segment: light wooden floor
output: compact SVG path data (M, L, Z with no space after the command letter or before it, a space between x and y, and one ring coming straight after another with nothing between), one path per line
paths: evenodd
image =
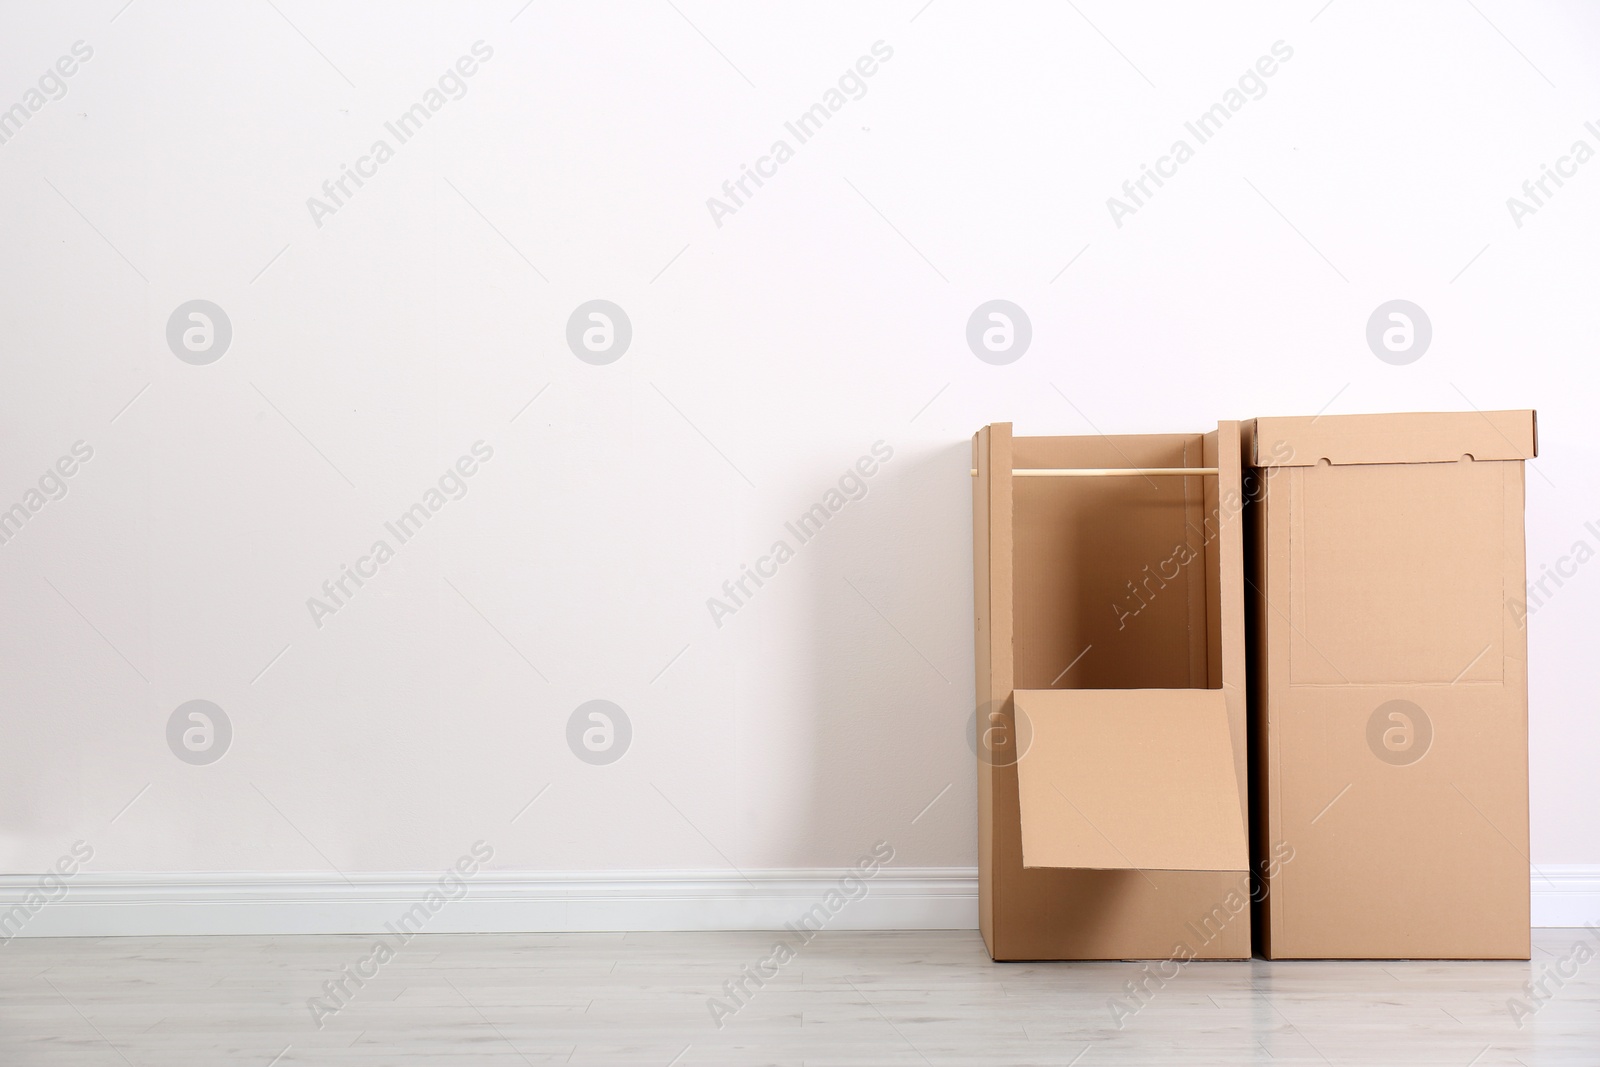
M1193 963L1150 992L1145 1005L1117 1026L1108 1003L1141 974L1138 964L993 964L974 932L823 933L808 944L718 1030L706 1002L743 968L769 956L774 935L765 933L424 935L409 942L319 1030L306 1004L326 980L370 954L368 937L18 939L0 947L0 1064L138 1067L447 1064L506 1067L522 1064L849 1064L873 1067L895 1064L1431 1064L1470 1067L1600 1064L1600 957L1578 964L1571 950L1588 931L1536 930L1533 963ZM1565 961L1569 974L1542 1004L1531 1001L1522 986ZM1534 1013L1519 1027L1507 1007L1520 997Z

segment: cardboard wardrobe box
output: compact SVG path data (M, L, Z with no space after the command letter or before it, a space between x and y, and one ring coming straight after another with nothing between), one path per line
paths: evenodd
M1105 437L1014 437L1009 423L992 424L974 435L973 455L979 852L981 933L994 959L1245 958L1251 954L1248 866L1243 539L1239 423L1224 422L1213 433ZM1171 473L1172 468L1212 468L1216 473Z
M1262 488L1249 502L1253 846L1268 887L1256 911L1257 949L1268 958L1530 958L1526 636L1512 607L1524 594L1524 461L1537 453L1533 411L1259 418L1244 425L1244 448Z

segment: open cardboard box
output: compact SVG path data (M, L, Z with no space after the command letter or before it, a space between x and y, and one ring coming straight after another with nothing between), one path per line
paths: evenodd
M1010 424L985 426L973 440L981 932L994 959L1245 958L1251 951L1248 865L1243 532L1239 423L1223 421L1212 434L1013 438ZM1170 468L1201 468L1209 473L1172 473Z
M1256 913L1259 951L1269 958L1530 958L1526 635L1514 606L1524 597L1524 460L1536 455L1536 415L1525 411L1261 418L1243 425L1247 461L1262 485L1248 505L1253 746L1254 848L1268 887Z

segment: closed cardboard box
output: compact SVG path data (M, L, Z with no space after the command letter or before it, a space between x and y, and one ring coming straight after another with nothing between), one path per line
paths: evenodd
M1239 423L1228 421L1209 434L1014 438L1010 424L988 425L975 436L973 454L979 821L980 930L994 959L1243 958L1250 954L1242 511Z
M1257 950L1267 958L1529 958L1530 944L1527 772L1527 673L1525 632L1512 605L1522 599L1525 578L1524 461L1537 453L1533 411L1260 418L1243 426L1243 447L1260 486L1249 504L1253 848L1268 885L1256 911Z

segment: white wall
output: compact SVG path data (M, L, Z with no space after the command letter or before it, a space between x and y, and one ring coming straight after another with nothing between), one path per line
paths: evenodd
M503 871L805 869L849 864L882 838L904 867L961 868L975 863L973 762L965 738L972 688L968 435L983 422L1013 419L1022 433L1197 431L1253 414L1537 407L1543 454L1528 476L1530 569L1600 538L1593 359L1600 162L1587 164L1518 228L1505 201L1580 138L1600 149L1599 11L1580 3L1189 5L896 3L789 5L506 3L392 6L108 1L78 8L9 5L0 39L0 107L10 107L80 39L94 54L1 148L0 509L15 504L79 440L94 454L1 549L0 870L40 872L82 838L97 872L438 871L483 838ZM1533 862L1600 864L1592 633L1600 617L1600 565L1583 566L1531 620ZM719 628L705 603L880 440L894 451L854 501ZM1294 53L1219 133L1119 228L1106 205L1280 40ZM1372 310L1395 297L1422 305L1435 330L1430 350L1406 367L1379 361L1363 337ZM634 738L620 762L590 767L567 748L568 715L597 697L625 708ZM973 308L1000 297L1026 309L1034 340L1012 365L982 363L964 339ZM595 297L625 308L634 338L612 365L582 363L564 340L568 315ZM193 767L168 750L167 719L193 698L216 702L234 730L224 759ZM174 308L213 300L232 321L231 346L208 366L178 360L164 336ZM384 530L478 440L494 454L409 544ZM405 145L384 129L481 39L494 54ZM810 142L784 129L881 40L894 54ZM318 628L306 600L382 537L396 556ZM706 200L782 137L795 155L719 227ZM382 137L395 155L319 227L306 201Z

